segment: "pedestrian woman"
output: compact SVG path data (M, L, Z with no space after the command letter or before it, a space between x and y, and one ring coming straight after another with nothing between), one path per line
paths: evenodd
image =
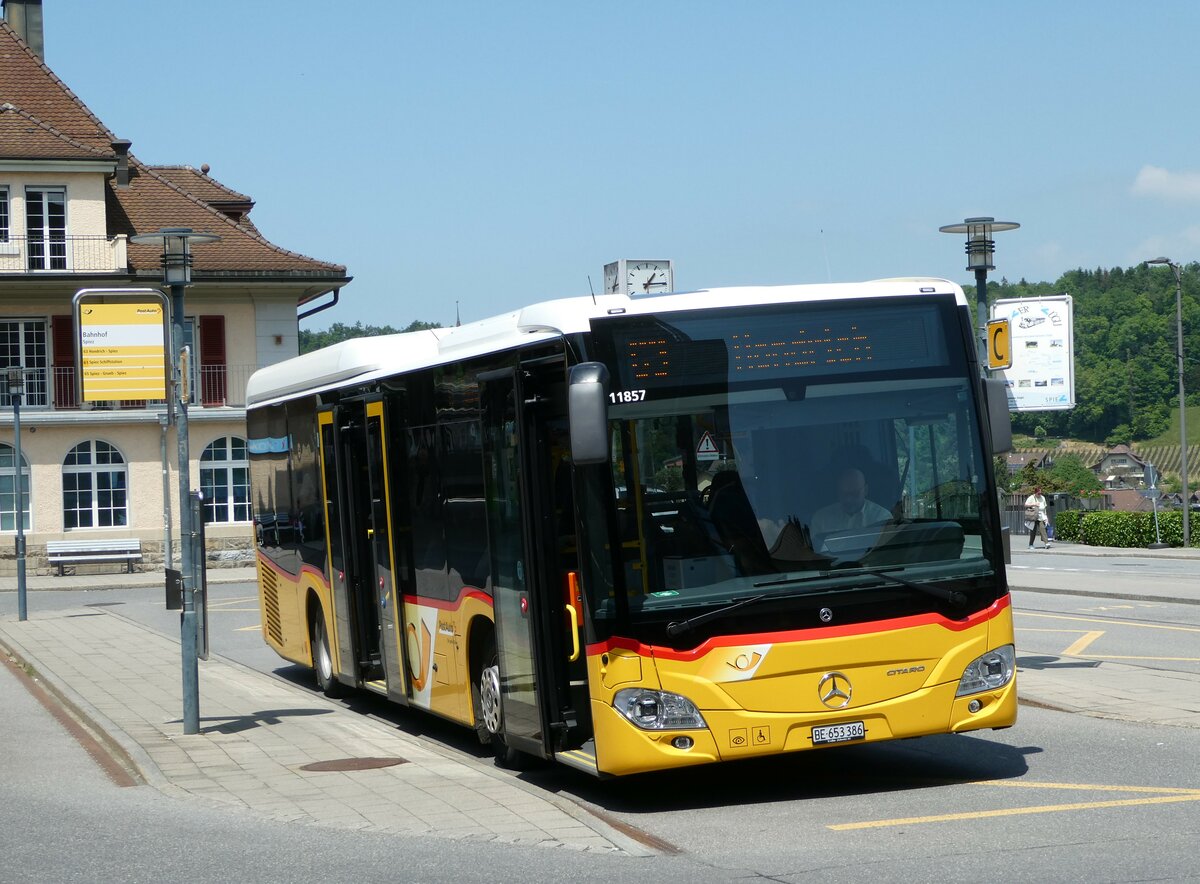
M1051 547L1046 528L1047 520L1047 501L1039 485L1025 500L1025 517L1026 523L1029 528L1029 548L1034 549L1035 537L1040 537L1046 550Z

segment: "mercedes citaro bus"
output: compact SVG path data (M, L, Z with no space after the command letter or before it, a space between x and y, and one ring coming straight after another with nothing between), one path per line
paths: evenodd
M981 380L969 307L961 288L942 279L895 279L853 284L728 288L642 297L609 295L551 301L459 327L352 340L261 369L248 382L248 439L264 638L283 658L312 668L323 691L365 690L473 727L504 764L539 756L599 775L618 775L833 746L1012 726L1017 710L1013 629L992 461L1010 437L1007 397L1000 382Z

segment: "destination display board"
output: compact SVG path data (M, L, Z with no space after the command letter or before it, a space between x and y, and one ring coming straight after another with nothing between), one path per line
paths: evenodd
M153 290L130 292L104 293L99 290L85 291L76 295L79 360L83 402L166 399L169 360L167 345L165 297Z
M622 391L673 389L682 384L701 386L786 381L943 367L949 363L945 311L954 309L950 300L897 298L884 302L845 301L835 305L748 308L742 312L722 313L718 319L706 312L647 315L594 322L601 351L609 351Z

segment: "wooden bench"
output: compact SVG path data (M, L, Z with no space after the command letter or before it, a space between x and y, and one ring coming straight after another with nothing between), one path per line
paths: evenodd
M135 538L127 539L106 539L47 541L46 547L48 563L58 566L58 576L64 576L64 565L71 564L110 561L126 561L127 573L133 573L133 562L142 560L141 541Z

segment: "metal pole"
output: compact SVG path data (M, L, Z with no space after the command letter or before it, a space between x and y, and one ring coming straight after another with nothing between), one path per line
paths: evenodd
M184 331L185 327L184 297L186 284L171 284L171 291L174 386L177 406L175 416L178 452L178 488L180 536L180 559L183 578L183 606L180 629L181 635L184 735L193 735L199 733L199 701L196 617L193 593L196 583L192 559L193 530L190 500L190 464L188 414L183 373Z
M1172 264L1176 279L1177 346L1178 390L1180 413L1181 460L1181 476L1183 495L1182 531L1183 546L1187 548L1190 543L1190 495L1188 475L1187 448L1188 440L1186 428L1186 407L1184 383L1184 357L1182 319L1181 266L1177 264Z
M987 377L988 372L987 329L988 318L987 295L987 269L980 267L975 270L977 297L977 352L981 377Z
M172 569L173 563L172 524L170 504L169 459L168 461L167 440L168 420L164 419L161 425L162 431L160 439L160 451L162 470L164 537L164 571Z
M26 538L24 532L24 500L20 420L20 405L23 388L23 384L16 392L11 392L14 418L14 444L16 483L16 519L17 523L16 544L16 557L18 604L18 621L27 621L26 568Z

